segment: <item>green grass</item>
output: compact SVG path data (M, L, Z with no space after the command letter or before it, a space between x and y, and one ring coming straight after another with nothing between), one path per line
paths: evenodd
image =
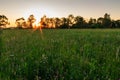
M118 29L112 29L114 30L106 29L81 29L51 29L47 29L43 30L42 36L39 31L32 32L32 30L5 30L3 31L1 36L2 42L2 51L0 56L0 80L116 80L120 79L120 30Z

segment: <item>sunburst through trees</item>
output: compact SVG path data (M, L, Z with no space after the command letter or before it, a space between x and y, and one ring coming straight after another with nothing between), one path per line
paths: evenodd
M16 27L20 29L24 28L28 28L32 29L32 28L36 29L47 28L120 28L120 20L113 20L110 16L110 14L106 13L105 13L103 17L100 17L96 19L91 17L87 22L86 19L84 17L80 16L75 16L72 14L68 15L68 17L61 17L63 18L54 17L50 18L52 17L47 17L46 15L42 15L44 16L38 19L40 20L37 20L35 16L33 14L29 15L28 19L27 20L23 19L25 18L23 17L16 19L15 24L16 22ZM0 15L0 28L7 28L5 27L11 23L8 22L8 18L4 15ZM12 27L14 27L13 25Z

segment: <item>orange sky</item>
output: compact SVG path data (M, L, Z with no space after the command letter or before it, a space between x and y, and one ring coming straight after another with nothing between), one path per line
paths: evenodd
M80 16L85 17L83 18L89 19L91 17L95 18L102 17L105 13L109 13L110 14L112 19L120 19L120 9L119 11L120 5L120 0L0 0L0 15L3 14L7 16L8 17L11 24L10 26L15 26L15 20L19 18L24 17L26 20L30 14L34 14L37 19L39 20L41 16L42 17L45 13L47 16L48 17L66 17L70 14L73 14L75 16L79 15Z

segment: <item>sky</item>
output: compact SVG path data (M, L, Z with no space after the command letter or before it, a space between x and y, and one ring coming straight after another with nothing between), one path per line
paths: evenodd
M9 26L15 26L15 20L19 18L24 17L27 21L27 19L29 16L29 15L33 14L37 20L41 20L39 19L44 15L46 15L48 17L66 17L70 14L73 14L75 16L81 16L85 18L86 19L93 18L104 17L102 16L106 13L110 14L112 19L120 19L120 9L119 11L120 5L120 0L0 0L0 15L4 15L3 14L8 17L9 21L12 24Z

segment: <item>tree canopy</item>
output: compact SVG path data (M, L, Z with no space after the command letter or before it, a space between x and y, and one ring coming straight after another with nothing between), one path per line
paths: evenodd
M59 18L57 17L50 18L45 15L42 15L44 16L40 18L38 24L39 24L43 27L41 28L120 28L120 20L115 20L111 18L110 14L106 13L102 16L104 17L99 17L96 19L91 17L87 22L86 19L84 17L80 16L75 16L72 14L70 14L66 17ZM15 23L16 23L17 28L33 28L33 25L36 21L36 19L32 13L31 16L30 14L27 20L23 19L25 18L23 17L16 19ZM8 25L9 24L8 19L5 15L0 15L0 26L1 28L5 28L7 24Z
M4 15L0 15L0 28L5 28L6 26L7 25L11 23L8 22L8 18Z

